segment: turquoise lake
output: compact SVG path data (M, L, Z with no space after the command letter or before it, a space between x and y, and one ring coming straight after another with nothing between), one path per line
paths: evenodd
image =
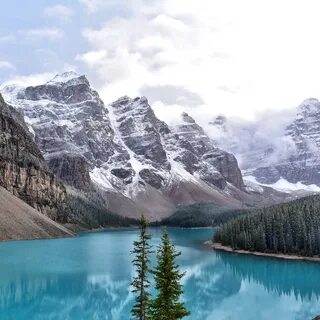
M133 299L130 289L130 283L133 272L130 261L132 245L138 234L137 229L123 229L83 234L77 238L46 240L6 242L0 244L0 320L98 320L102 319L123 320L130 320L130 311ZM192 313L188 319L197 320L265 320L310 320L320 313L320 264L314 263L286 261L216 252L203 247L203 242L212 237L213 229L173 229L169 229L171 238L182 253L178 260L182 270L186 272L183 282L185 289L184 299L188 308ZM154 245L158 245L161 234L161 229L151 229Z

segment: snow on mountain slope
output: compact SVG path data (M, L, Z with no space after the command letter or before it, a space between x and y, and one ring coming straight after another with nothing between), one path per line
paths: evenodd
M253 176L246 176L245 179L246 182L251 182L261 186L266 186L280 191L287 192L300 191L304 191L312 193L315 193L320 192L320 187L314 184L307 185L303 184L300 182L295 183L291 183L285 179L281 177L278 181L272 184L267 184L259 183L255 177Z
M245 188L236 158L232 154L219 149L198 124L186 113L182 114L181 124L172 128L157 118L145 97L132 99L125 96L105 107L97 92L93 90L85 76L71 72L67 72L42 85L24 88L11 86L1 90L5 99L23 114L51 170L68 184L84 190L92 188L92 183L105 195L106 203L110 210L127 216L139 216L143 211L153 220L166 216L172 212L177 205L188 204L201 201L227 205L234 208L243 206L243 200L250 205L255 201Z

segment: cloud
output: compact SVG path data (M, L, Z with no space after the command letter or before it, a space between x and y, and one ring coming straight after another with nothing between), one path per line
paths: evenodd
M141 94L148 97L150 104L160 101L168 105L172 105L174 104L181 105L187 107L198 106L204 103L203 102L202 98L197 94L183 87L175 86L171 85L155 86L150 86L146 85L140 89Z
M218 85L217 88L219 90L224 91L228 93L233 94L237 92L237 88L232 88L226 85Z
M147 86L161 88L167 91L171 88L187 88L191 92L196 92L193 85L189 80L196 74L201 62L198 49L190 39L202 42L194 28L188 21L165 14L160 14L152 16L142 15L134 11L131 18L114 18L100 29L86 29L83 34L93 49L77 58L84 62L89 69L95 72L96 78L100 84L108 84L108 87L102 88L102 93L106 101L110 102L122 94L137 95ZM202 98L197 94L197 100L202 102ZM206 60L206 53L202 58ZM194 104L193 100L187 104ZM194 100L196 93L191 98ZM187 99L183 99L184 104ZM188 84L192 85L190 89Z
M93 13L97 12L99 9L112 6L119 5L120 0L79 0L80 3L84 5L90 14Z
M2 36L0 36L0 43L10 43L15 42L16 38L14 35L10 34Z
M0 61L0 69L15 69L15 66L11 63L7 61L1 60Z
M76 60L80 61L85 63L91 67L98 67L98 66L103 58L104 59L106 55L106 51L104 50L98 50L94 51L91 51L87 52L84 54L79 54L76 56Z
M207 118L198 115L201 124L207 133L219 146L225 150L235 154L241 169L255 168L258 162L262 166L268 166L286 160L296 154L296 145L292 138L286 135L286 127L292 123L295 117L298 108L290 108L290 109L278 111L274 110L265 110L256 115L255 121L247 121L237 117L226 118L221 125L213 125L214 119L209 122Z
M16 75L12 77L8 80L6 82L2 83L0 87L3 88L6 86L14 84L16 85L25 86L23 87L30 86L40 85L44 83L45 83L54 77L57 73L55 72L48 72L44 73L38 73L26 75Z
M320 27L320 21L317 16L319 4L316 0L307 0L303 3L297 0L271 1L260 3L253 0L232 0L222 1L202 0L196 1L164 0L160 1L148 0L128 0L126 2L127 17L116 16L112 19L108 18L100 27L85 29L83 35L88 43L89 48L87 53L82 53L83 66L93 77L96 85L106 102L110 102L125 94L133 96L142 94L145 87L165 87L186 88L198 96L204 102L198 106L194 105L192 111L187 110L192 116L203 115L207 118L222 111L228 116L237 116L253 120L259 110L274 109L279 110L293 107L306 98L312 96L320 97L320 90L317 77L320 71L320 44L316 41ZM93 11L103 7L102 1L82 0L89 10ZM167 97L163 96L158 104L171 110L172 105L168 105ZM170 119L170 111L161 113ZM94 53L102 54L98 59ZM180 107L184 105L177 102Z
M66 6L61 4L59 4L45 8L45 14L50 17L54 17L59 19L63 22L71 21L69 20L74 16L74 11L70 8Z
M62 38L64 36L64 32L60 29L52 27L46 27L37 29L32 29L21 31L26 40L37 40L45 38L45 39L54 40Z

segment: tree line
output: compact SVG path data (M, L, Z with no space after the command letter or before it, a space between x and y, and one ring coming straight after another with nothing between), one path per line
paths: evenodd
M183 288L180 281L184 274L179 271L179 267L175 260L182 253L175 250L175 246L171 243L168 232L164 229L160 245L157 250L157 264L154 270L150 268L150 256L153 252L151 244L150 246L151 235L147 232L148 222L142 215L140 225L140 235L138 240L134 242L134 248L132 252L135 256L132 262L136 270L136 274L132 282L132 291L135 295L135 302L132 308L131 312L133 319L142 320L173 320L180 319L191 314L179 299L183 292ZM156 298L152 298L151 289L152 283L150 279L151 273L154 277L155 288L157 292Z
M269 253L274 253L295 254L305 256L312 256L320 254L320 196L311 196L286 203L272 206L272 207L253 210L248 214L235 218L221 226L216 232L214 236L214 241L231 247L234 249L239 249Z
M234 217L242 214L246 210L236 209L231 209L227 207L222 206L211 203L197 203L192 205L182 206L178 207L176 211L170 216L161 220L159 224L168 226L189 228L194 227L203 227L216 226L228 221Z

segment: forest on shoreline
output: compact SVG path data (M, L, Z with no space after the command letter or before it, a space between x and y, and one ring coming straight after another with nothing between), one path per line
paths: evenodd
M257 252L291 254L305 256L316 256L320 254L320 196L316 195L303 198L286 203L275 205L271 207L253 210L249 213L245 215L237 217L222 225L214 234L214 242L220 243L225 246L228 246L235 250L259 251Z

